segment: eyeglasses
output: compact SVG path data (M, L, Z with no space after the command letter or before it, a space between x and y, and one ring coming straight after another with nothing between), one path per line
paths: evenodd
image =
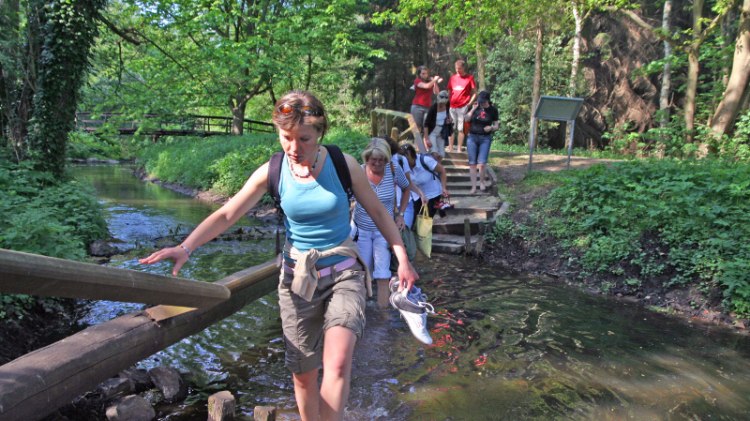
M309 116L322 116L322 112L313 108L312 106L294 106L285 102L277 107L278 112L283 114L287 114L291 113L296 110L296 111L300 112L304 115Z

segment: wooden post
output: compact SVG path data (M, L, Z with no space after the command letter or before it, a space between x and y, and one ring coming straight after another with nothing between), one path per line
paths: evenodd
M235 413L236 405L234 396L228 391L220 391L210 396L208 400L208 416L207 421L222 421L233 420L235 417Z
M256 406L254 409L254 421L276 421L276 415L277 411L275 407L267 406Z
M55 343L27 354L0 367L0 420L36 420L41 419L81 394L92 389L112 375L181 340L240 310L249 303L273 291L277 287L279 270L273 260L233 274L216 282L232 291L228 300L197 309L166 306L157 306L146 311L127 314L106 322L93 326ZM155 312L170 315L157 322L149 316L154 309L162 309Z
M375 137L378 136L378 115L377 111L373 110L372 110L370 114L371 122L371 137Z
M385 117L385 133L390 133L391 129L393 126L393 116L389 114L388 113Z
M471 244L471 230L470 219L468 218L464 218L464 224L465 246L465 250L464 255L466 256L470 254Z
M229 299L230 291L223 285L164 276L124 269L113 268L32 254L0 249L0 293L9 293L119 301L152 304L168 304L193 307L205 306Z
M394 139L394 140L398 141L400 140L399 131L397 127L392 127L391 130L390 134L390 138Z

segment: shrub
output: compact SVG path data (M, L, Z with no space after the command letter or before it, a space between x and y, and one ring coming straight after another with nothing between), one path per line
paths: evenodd
M543 200L541 213L545 216L551 232L580 256L585 270L622 275L620 267L630 262L641 270L635 276L641 279L651 278L665 271L667 266L645 256L651 253L665 253L668 265L677 272L673 282L712 280L723 290L727 307L743 315L750 315L750 255L750 226L745 222L750 211L750 165L712 160L692 161L663 160L622 162L609 166L597 166L575 173Z
M92 188L72 180L55 181L51 174L33 170L30 163L14 164L0 155L0 248L8 249L73 260L83 260L86 255L86 245L95 239L106 237L107 230L101 207L95 198ZM57 307L57 300L53 298L41 299L24 295L0 295L0 320L18 320L24 318L33 307L40 306L45 309Z

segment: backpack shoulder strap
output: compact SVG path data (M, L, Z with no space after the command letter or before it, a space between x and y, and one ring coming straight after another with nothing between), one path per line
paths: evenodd
M438 178L437 175L434 170L430 169L427 165L425 161L425 154L419 154L420 161L423 168L432 174L434 180Z
M283 161L284 152L277 152L272 155L269 161L268 171L267 186L268 193L271 197L277 210L281 210L280 202L279 187L282 159Z
M334 145L323 145L327 150L333 162L337 175L348 198L351 202L354 196L352 188L352 182L350 173L344 154L338 146Z

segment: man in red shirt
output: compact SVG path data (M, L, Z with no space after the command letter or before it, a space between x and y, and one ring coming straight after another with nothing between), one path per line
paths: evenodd
M421 135L424 124L425 117L432 103L432 95L438 93L439 89L438 84L443 80L438 76L429 77L429 69L425 66L419 66L417 69L417 77L414 82L413 87L415 91L415 95L411 107L410 112L414 119ZM415 139L415 142L422 153L426 152L421 139Z
M458 139L457 151L461 152L464 140L464 117L471 103L473 103L476 97L476 84L473 75L466 73L466 62L463 60L456 60L455 65L456 73L450 77L447 88L450 93L450 115L454 125L454 132L458 133L457 137ZM449 139L448 150L453 152L453 135Z

